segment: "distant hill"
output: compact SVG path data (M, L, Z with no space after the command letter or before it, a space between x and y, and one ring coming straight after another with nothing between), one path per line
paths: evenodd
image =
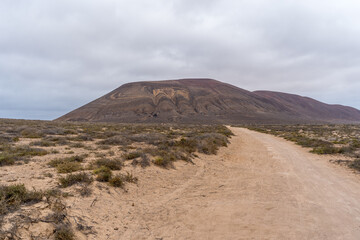
M181 79L174 80L143 82L137 82L125 84L105 95L57 119L61 121L83 121L106 122L125 122L129 123L152 122L205 123L307 123L327 122L332 123L347 123L360 122L360 111L354 108L338 105L329 105L310 98L284 93L265 91L258 91L252 92L224 83L210 79Z

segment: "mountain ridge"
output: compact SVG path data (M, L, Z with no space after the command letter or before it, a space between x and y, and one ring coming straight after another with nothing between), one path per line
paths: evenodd
M186 123L226 123L230 124L243 123L313 123L317 122L350 123L360 122L360 111L354 108L340 105L329 105L310 98L292 94L268 91L250 91L212 79L202 78L200 79L186 79L155 81L135 82L124 84L105 95L57 119L59 121L83 121L106 122L152 122L165 123L169 122Z

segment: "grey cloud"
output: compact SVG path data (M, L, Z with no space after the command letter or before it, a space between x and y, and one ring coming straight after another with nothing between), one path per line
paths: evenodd
M218 79L249 90L264 89L289 92L310 96L329 103L340 103L360 108L360 103L357 94L359 87L360 26L356 24L360 19L358 12L360 4L353 0L335 1L277 1L271 0L237 1L232 0L192 1L187 0L157 1L134 0L130 2L110 0L48 1L44 0L26 1L3 0L0 11L0 117L9 117L53 119L102 95L126 82L148 80L171 79L186 77L209 77Z

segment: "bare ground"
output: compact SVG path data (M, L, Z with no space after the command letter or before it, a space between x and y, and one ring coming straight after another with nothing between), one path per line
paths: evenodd
M163 191L138 198L127 229L118 234L117 238L128 239L265 239L360 239L360 197L359 178L347 170L329 163L327 158L308 153L307 150L279 138L238 128L231 129L236 135L232 140L230 146L221 150L217 156L202 156L197 163L197 172L187 178L174 189Z
M87 231L77 232L78 239L253 239L360 239L360 199L359 176L340 166L329 163L329 157L315 155L292 143L273 136L238 128L230 128L235 134L228 148L221 148L217 156L200 155L194 165L180 161L175 163L175 169L168 170L153 166L145 169L138 167L128 169L140 179L137 185L128 184L126 190L116 189L100 183L95 183L91 197L70 197L65 200L69 219L74 225L79 223L89 227ZM25 177L26 169L18 169L7 167L2 174L4 180L14 173L20 174L22 170ZM38 185L35 179L24 183L29 187ZM33 231L45 231L49 226L37 226ZM36 172L36 166L30 164L32 170ZM47 185L52 186L54 182L50 180Z

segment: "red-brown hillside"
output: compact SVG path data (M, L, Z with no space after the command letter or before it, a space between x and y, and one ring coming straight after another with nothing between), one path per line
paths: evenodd
M125 84L104 96L77 109L56 120L71 121L121 122L168 122L191 123L285 123L308 122L360 122L360 111L354 108L337 105L330 105L308 98L290 94L262 91L252 92L224 83L210 79L183 79L175 80L144 82L137 82Z

